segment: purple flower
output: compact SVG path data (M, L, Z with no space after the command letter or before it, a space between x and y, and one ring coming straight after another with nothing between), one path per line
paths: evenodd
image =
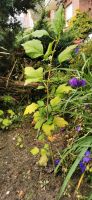
M76 126L75 130L78 132L82 131L81 130L81 126Z
M86 85L86 81L84 79L80 79L80 80L75 77L69 80L69 85L71 85L73 87L84 87Z
M54 162L55 166L57 166L59 164L60 160L58 159L57 158Z
M86 82L83 78L82 80L78 80L78 83L80 87L84 87L86 84Z
M88 149L85 153L84 157L83 158L81 162L80 160L79 166L82 172L83 174L86 169L86 164L90 162L91 158L91 156L90 158L91 153Z
M73 87L78 87L78 79L77 78L73 78L69 80L69 84Z
M86 168L86 167L82 161L80 161L79 166L81 170L82 173L84 173L84 172Z
M78 54L79 50L79 47L76 47L75 50L75 54Z
M91 152L88 150L87 150L83 159L84 164L85 163L89 163L90 159L91 160L90 156Z

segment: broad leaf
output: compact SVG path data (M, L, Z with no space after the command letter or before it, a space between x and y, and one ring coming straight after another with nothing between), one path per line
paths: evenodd
M41 41L33 39L33 40L28 41L21 45L24 47L25 52L29 57L33 58L37 58L43 55L43 46L41 42Z
M27 85L33 82L42 82L43 78L43 68L41 67L35 70L33 67L26 67L24 72L26 80L25 81L25 85Z
M74 49L75 49L77 45L72 45L68 47L63 51L59 54L58 59L60 63L61 63L71 58L71 54Z
M44 101L40 100L38 102L37 100L37 105L38 103L39 107L43 107L44 105Z
M41 150L41 156L46 155L47 155L47 150L43 148Z
M54 107L58 105L61 101L61 98L57 96L51 100L50 103L52 107Z
M66 94L73 90L71 87L72 86L68 86L65 84L63 84L59 86L56 91L56 95L63 94L61 93L66 93Z
M48 158L45 154L41 156L39 162L37 163L41 166L46 167L48 162Z
M42 86L38 86L37 89L40 90L44 89L46 87Z
M92 193L91 193L87 200L92 200Z
M41 120L37 121L34 128L40 130L41 127L45 120L43 119L39 119Z
M3 110L0 110L0 115L1 117L4 113Z
M33 116L34 118L35 123L36 122L40 119L40 115L39 111L36 111Z
M64 25L65 25L65 21L64 10L62 6L61 5L57 11L56 11L54 19L52 23L52 27L55 34L58 38L59 39L60 39L60 35L63 31Z
M24 113L24 115L31 114L33 111L34 113L36 109L37 111L38 105L39 104L33 103L29 105L28 105L25 110Z
M6 127L10 126L12 123L12 121L6 118L2 121L2 124Z
M50 136L51 136L51 131L55 130L54 129L54 124L48 125L50 124L44 123L42 127L42 129L45 135Z
M1 119L0 117L0 124L3 120L2 117Z
M13 110L9 109L8 111L7 109L7 113L11 115L12 116L16 115L15 114Z
M55 125L56 125L61 128L62 128L68 125L68 122L63 118L56 116L54 117L54 121L53 121Z
M45 138L45 136L46 135L42 134L38 137L38 140L44 142Z
M31 155L37 155L39 152L39 148L38 147L34 147L34 148L29 151L33 154Z
M52 53L53 42L51 42L50 44L49 42L48 48L44 56L44 59L47 59Z
M40 38L44 36L49 36L49 33L45 30L37 30L31 33L33 34L31 34L33 37Z

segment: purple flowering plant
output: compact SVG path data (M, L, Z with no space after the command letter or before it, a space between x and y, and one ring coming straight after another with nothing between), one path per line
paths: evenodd
M61 159L57 159L54 161L55 167L59 164L60 160Z
M86 80L82 79L79 79L75 77L71 78L69 81L69 85L74 88L82 87L86 86Z
M79 166L81 170L82 173L84 173L86 169L86 165L92 160L91 158L91 154L90 150L87 150L85 153L85 154L82 160L80 161Z

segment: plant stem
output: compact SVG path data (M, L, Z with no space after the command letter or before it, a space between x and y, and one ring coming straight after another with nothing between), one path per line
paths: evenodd
M76 188L74 194L74 196L79 189L84 177L85 173L85 171L81 176L79 180Z
M48 109L49 103L49 86L51 73L52 65L54 55L56 47L58 43L58 39L57 41L55 40L56 43L55 44L54 48L52 52L52 57L50 61L50 65L48 74L47 85L47 119L48 121L49 113Z

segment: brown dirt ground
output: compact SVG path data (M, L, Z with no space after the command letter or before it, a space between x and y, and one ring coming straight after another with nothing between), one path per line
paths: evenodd
M62 176L63 175L59 175L55 177L51 171L51 166L47 168L43 169L39 167L36 163L37 162L37 158L35 158L30 154L29 150L34 146L39 145L37 141L35 139L35 133L32 127L30 130L30 125L25 123L21 127L13 129L8 131L0 132L0 200L55 200L61 184ZM22 136L23 140L23 144L24 146L22 149L16 146L16 139L18 135ZM74 197L62 197L62 200L75 200ZM48 181L48 182L43 188L42 184L44 181ZM60 147L62 143L59 138L58 144L59 143Z

